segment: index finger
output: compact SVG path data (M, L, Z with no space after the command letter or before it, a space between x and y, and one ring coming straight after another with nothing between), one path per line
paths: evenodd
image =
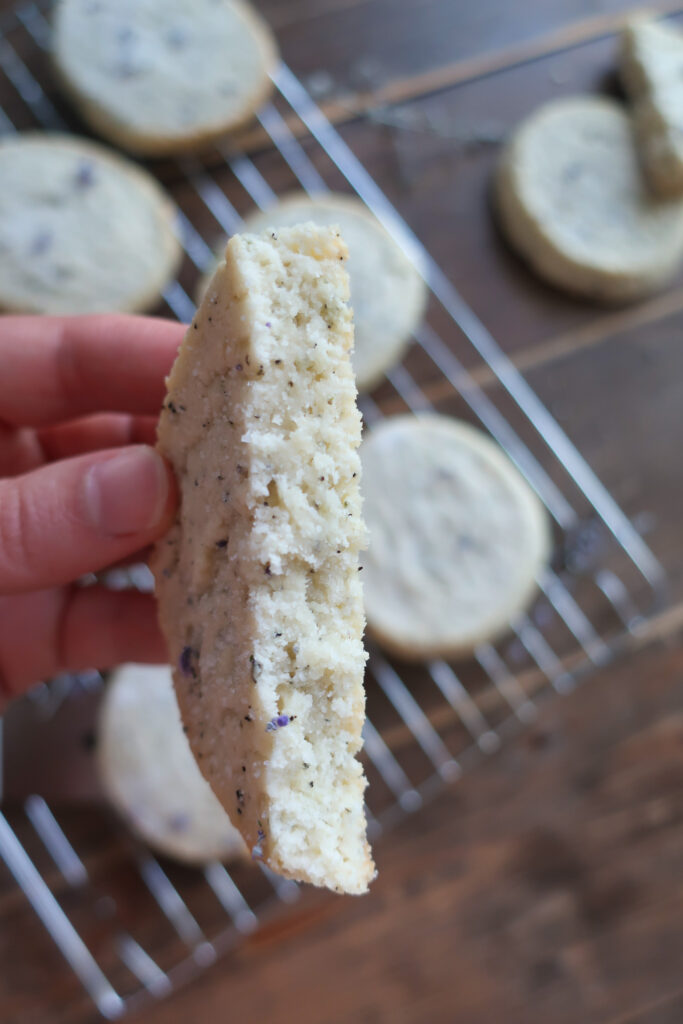
M165 394L164 378L170 370L185 330L183 325L160 319L119 314L74 317L10 316L0 317L0 420L15 426L44 426L94 412L108 411L141 414L158 414Z

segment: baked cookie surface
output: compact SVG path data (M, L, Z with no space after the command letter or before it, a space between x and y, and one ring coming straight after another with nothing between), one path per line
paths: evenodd
M365 835L363 770L357 759L364 716L364 622L358 558L365 537L359 489L360 420L350 359L353 336L344 245L336 232L309 224L272 233L233 236L189 330L167 383L168 395L159 425L159 448L174 466L181 492L180 516L166 539L159 544L154 562L161 621L175 666L174 679L183 718L197 762L255 856L282 874L346 892L364 892L374 871Z
M517 128L502 154L495 183L495 198L501 226L511 245L521 254L539 276L569 292L603 302L633 301L664 286L676 272L683 255L683 204L653 197L641 171L629 116L617 102L604 98L578 97L553 101L539 108Z
M198 149L247 122L271 92L270 74L277 61L277 48L269 27L249 5L238 0L60 0L54 19L53 55L61 82L91 128L114 143L138 155L161 156Z
M628 23L623 30L620 67L621 76L627 91L634 103L633 113L640 156L651 187L662 196L680 196L683 192L683 33L670 24L642 17Z
M175 206L150 174L99 145L71 136L46 133L28 133L4 138L0 143L0 307L10 311L61 314L122 311L141 312L153 307L179 264L181 251L174 232Z
M435 414L391 417L370 430L361 447L365 515L370 535L368 550L363 554L365 607L369 629L389 651L409 659L454 656L471 652L479 643L491 640L506 629L511 618L524 609L534 595L536 576L548 559L550 544L547 516L539 500L500 448L484 434L463 422Z
M106 794L131 827L150 847L169 857L192 864L202 864L212 860L224 860L247 854L244 843L197 767L182 729L170 667L128 664L116 670L108 682L99 716L97 759L100 778Z

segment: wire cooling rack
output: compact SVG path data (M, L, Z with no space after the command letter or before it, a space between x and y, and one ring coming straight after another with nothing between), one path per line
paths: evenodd
M275 96L257 117L271 146L252 157L224 148L202 162L193 158L153 165L179 206L179 233L187 256L179 277L163 293L169 312L185 321L195 312L190 295L200 273L211 265L218 235L235 232L250 207L267 208L282 190L299 187L314 195L340 186L359 195L423 274L431 293L429 308L405 362L389 371L385 383L360 403L367 423L389 412L437 408L479 424L498 441L543 501L554 524L556 557L538 579L539 596L534 608L510 622L510 635L497 644L481 644L471 660L456 667L441 659L406 668L371 646L367 681L368 703L364 756L368 778L368 822L373 839L420 806L483 757L494 753L509 732L535 719L539 701L552 692L567 693L586 669L606 663L661 602L665 574L640 536L537 397L290 70L281 63L274 74ZM144 939L120 912L120 899L99 879L94 883L64 824L42 796L34 794L0 819L0 855L103 1017L118 1018L148 998L167 995L253 931L275 908L298 899L298 887L271 874L263 865L210 866L194 873L160 862L128 836L129 887L149 902ZM31 129L72 130L72 114L53 90L48 69L49 25L45 15L49 2L19 5L0 25L0 132ZM60 704L88 699L102 684L95 673L37 689L29 700L38 722L53 714ZM466 366L487 364L497 386L482 390ZM98 829L121 834L121 827L103 816ZM292 117L305 129L292 132Z

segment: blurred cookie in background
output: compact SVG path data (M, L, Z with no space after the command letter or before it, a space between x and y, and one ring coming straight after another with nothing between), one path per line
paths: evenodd
M358 390L368 391L378 384L385 371L403 358L413 332L420 324L426 304L427 294L423 279L399 246L359 199L344 194L334 194L311 197L303 193L293 193L285 196L267 210L254 213L246 218L243 231L259 233L269 228L288 227L311 221L321 226L337 226L349 249L348 266L354 322L355 345L352 360ZM211 268L201 279L197 292L197 301L201 300L215 268Z
M502 155L495 184L495 197L499 222L510 244L540 277L572 294L607 303L630 302L663 288L678 270L683 256L683 204L676 200L663 201L651 193L641 168L628 110L612 99L582 96L555 100L540 107L515 130Z
M59 79L91 129L118 145L140 156L163 156L197 150L248 122L271 93L270 75L279 58L274 37L264 20L246 3L236 0L60 0L54 16L53 53Z
M0 307L15 312L66 314L121 311L142 312L155 307L167 282L174 276L182 254L174 230L176 207L152 176L131 162L97 144L68 135L35 132L7 137L0 142Z
M384 420L368 432L361 445L363 508L369 534L369 547L362 557L365 606L369 631L392 653L408 659L452 657L471 653L478 644L495 639L530 602L536 589L536 578L549 558L551 540L548 519L541 502L499 446L478 429L445 415L402 415Z
M97 754L99 773L105 793L133 831L153 849L169 857L192 864L201 864L214 860L226 860L244 855L246 851L243 841L197 766L182 727L169 667L128 664L115 671L107 685L99 715Z
M637 144L642 164L650 185L655 192L663 196L680 196L683 192L683 33L671 24L642 16L630 21L622 31L620 72L626 91L634 104L633 113Z

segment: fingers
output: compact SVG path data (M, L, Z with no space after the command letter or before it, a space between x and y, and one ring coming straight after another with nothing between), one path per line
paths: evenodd
M143 444L154 446L156 439L157 416L133 416L124 414L104 413L79 419L42 430L38 435L45 461L53 461L98 450L134 444Z
M11 476L30 471L44 462L44 454L39 440L35 431L27 428L18 429L4 425L0 421L0 477Z
M70 588L49 590L19 596L0 598L0 703L17 696L39 680L47 679L65 671L76 672L91 668L103 669L127 661L163 663L167 660L165 644L158 627L155 602L152 596L131 591L117 592L98 587Z
M130 446L64 460L15 478L0 480L0 593L18 593L61 584L120 561L156 540L170 525L176 500L176 492L170 468L154 449L146 446Z
M0 318L0 420L16 426L52 424L94 412L113 411L147 415L158 414L164 395L164 379L170 370L185 329L182 325L158 319L120 315L65 317L8 316Z
M27 428L7 428L0 425L0 477L14 476L29 472L51 461L99 450L133 444L155 445L157 417L153 416L133 416L128 414L104 413L74 420L38 431Z

